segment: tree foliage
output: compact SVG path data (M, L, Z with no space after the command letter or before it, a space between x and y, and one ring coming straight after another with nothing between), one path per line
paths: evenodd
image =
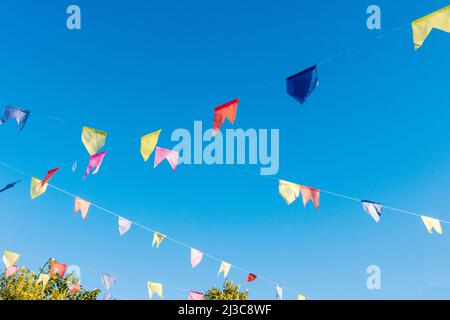
M81 287L79 291L71 293L72 285L78 283L77 277L72 274L66 275L62 278L56 274L52 276L44 287L43 282L38 282L39 274L49 274L50 265L53 260L49 260L40 271L38 274L21 266L14 274L7 277L5 272L0 273L0 300L96 300L101 290L97 289L90 291Z
M240 286L234 285L232 281L225 281L223 285L223 290L214 287L206 292L204 298L206 300L248 300L248 290L244 291L240 291Z

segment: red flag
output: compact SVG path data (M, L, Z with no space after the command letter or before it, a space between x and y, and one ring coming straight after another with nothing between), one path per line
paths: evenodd
M78 292L81 288L82 287L78 284L72 284L71 286L71 290L69 292L72 294Z
M251 273L249 273L247 277L246 283L248 283L256 280L257 276Z
M316 209L318 209L319 205L320 194L320 190L313 188L302 186L300 186L300 188L302 195L303 203L305 207L309 200L312 200Z
M50 275L53 276L54 274L58 274L60 276L58 277L63 277L65 273L67 267L66 264L55 262L57 261L53 261L51 264L50 271Z
M50 180L59 169L60 168L56 168L48 171L46 176L41 180L41 184L40 184L42 188L49 180Z
M213 132L212 136L215 136L220 129L225 120L226 119L227 119L233 124L235 120L239 99L234 99L236 100L231 101L219 106L214 109Z

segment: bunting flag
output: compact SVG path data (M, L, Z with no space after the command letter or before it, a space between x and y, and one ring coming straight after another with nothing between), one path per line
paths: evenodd
M152 299L152 296L156 293L162 300L163 296L163 287L161 283L153 283L149 281L147 283L150 299Z
M414 43L415 50L419 49L422 45L425 40L434 28L441 30L445 32L450 33L450 5L449 5L441 9L432 13L417 20L412 22L413 39Z
M85 174L83 177L85 179L89 174L92 169L95 168L95 169L92 174L94 175L98 172L103 161L105 155L107 151L105 149L105 151L98 153L90 157L89 163Z
M304 186L300 186L300 189L302 196L304 207L309 201L311 199L316 209L318 209L319 206L320 190L317 189Z
M106 290L110 290L115 283L117 278L114 276L110 275L106 273L103 273L101 279L102 283Z
M40 274L37 281L38 283L42 283L43 285L43 287L45 287L50 279L50 275L46 274Z
M199 292L194 291L190 291L188 296L188 300L204 300L204 294Z
M131 227L132 223L132 222L124 218L120 217L118 219L118 223L120 236L124 235L127 231L128 232Z
M217 107L214 109L213 130L212 136L214 137L220 129L226 119L227 119L233 124L235 120L236 116L239 99L235 99Z
M83 220L85 220L87 216L89 208L90 208L90 202L84 200L77 197L75 198L74 215L76 215L78 211L81 211L81 213Z
M85 147L91 156L97 154L98 151L105 145L107 133L93 128L88 127L84 126L86 127L83 127L82 136L82 141Z
M32 177L31 180L30 193L31 199L34 199L40 196L46 192L48 184L43 184L45 185L41 186L41 180L40 180L36 178Z
M365 200L364 200L362 201L361 201L364 211L367 213L378 223L380 219L380 217L382 213L382 205L380 204Z
M251 273L249 273L247 277L246 282L247 283L254 281L257 279L257 276Z
M310 95L317 87L319 83L317 67L313 65L312 67L291 76L286 79L286 87L287 93L301 104L303 104Z
M21 182L21 180L19 180L8 184L3 188L0 190L0 194L1 193L9 189L14 187L17 183Z
M281 180L279 180L279 192L280 194L288 205L289 205L295 201L299 196L300 192L300 185L292 183L287 181Z
M203 253L193 248L191 248L191 264L192 268L194 268L201 262L203 257Z
M48 171L46 176L41 180L40 186L42 187L49 182L49 181L56 173L59 169L60 168L56 168Z
M3 256L3 261L5 265L6 268L9 268L15 265L18 260L20 256L20 254L8 251L4 251Z
M156 147L156 151L154 163L154 168L156 168L162 161L166 159L169 163L174 171L176 170L178 162L179 157L179 153L175 151L170 150L158 147Z
M50 271L50 275L52 276L56 274L58 274L59 277L63 278L67 268L66 264L55 262L57 261L52 261L51 264Z
M167 236L158 232L154 232L153 243L152 241L152 246L153 248L156 244L156 248L160 248L159 247L162 242L166 237Z
M300 294L298 296L298 300L303 300L301 301L306 300L306 297L304 295Z
M144 161L147 161L153 152L155 148L158 141L161 130L161 129L154 132L141 137L141 144L140 151Z
M73 294L79 291L80 291L81 287L81 285L77 284L71 284L70 287L70 289L69 293Z
M283 288L277 284L276 286L277 298L279 300L283 300Z
M433 232L433 228L438 234L442 234L442 230L440 222L438 219L436 219L424 216L421 216L421 218L427 229L430 234L434 233Z
M30 111L10 106L6 106L4 110L4 112L1 119L0 120L0 125L2 125L9 120L14 119L15 119L19 127L20 132L23 129L28 118L30 113Z
M231 264L230 264L226 262L222 261L220 267L219 271L218 272L218 277L223 271L224 278L227 278L231 267Z
M6 269L6 277L8 277L12 275L18 270L18 266L16 265L14 265Z

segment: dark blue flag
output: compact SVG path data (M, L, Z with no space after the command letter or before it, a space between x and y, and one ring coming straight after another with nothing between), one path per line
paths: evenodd
M5 186L5 187L0 190L0 193L9 189L13 187L18 183L22 181L20 180L17 181L12 183L11 183Z
M303 104L308 96L315 90L318 85L318 75L317 68L318 67L314 66L307 69L289 77L286 80L287 93L299 102Z

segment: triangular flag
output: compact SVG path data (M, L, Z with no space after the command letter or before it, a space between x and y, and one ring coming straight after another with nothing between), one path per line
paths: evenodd
M59 169L60 168L56 168L48 171L46 176L42 179L40 185L41 183L41 187L43 187L55 174Z
M307 201L312 200L316 209L318 209L319 206L320 190L317 189L304 186L300 186L300 189L302 196L304 207L309 202Z
M166 237L167 236L158 232L154 232L153 242L152 243L152 247L156 245L157 248L159 248L159 247L162 242Z
M131 228L132 222L124 218L120 217L118 218L119 232L121 236L127 232Z
M77 197L75 199L74 215L76 215L78 211L81 211L82 216L83 220L85 220L87 216L89 208L90 208L90 202L84 200Z
M175 171L177 167L179 157L179 153L175 151L170 150L158 147L156 147L156 150L154 164L154 168L156 168L162 161L166 159L169 163L173 170Z
M8 277L12 275L18 270L18 266L14 265L6 269L6 277Z
M201 262L203 257L203 253L193 248L191 248L191 264L192 268L194 268Z
M412 21L412 26L414 45L416 50L420 48L425 40L434 28L441 30L445 32L450 33L450 5L449 5L441 9L419 19L413 22Z
M214 137L220 129L226 119L227 119L233 124L235 120L236 116L239 99L235 99L217 107L214 109L213 130L212 136Z
M2 117L0 120L0 125L2 125L7 121L11 119L15 119L19 127L19 130L22 130L29 116L30 112L30 111L10 106L6 106Z
M112 288L111 287L115 284L117 278L114 276L110 275L106 273L103 273L102 276L101 280L103 285L107 291L108 290Z
M7 269L8 268L9 268L16 264L20 256L20 254L8 251L4 251L3 256L3 261Z
M229 272L231 267L231 264L230 264L226 262L222 261L220 267L219 271L218 272L218 277L223 271L224 278L227 278Z
M424 216L421 216L422 220L426 227L429 233L433 233L433 228L438 234L442 234L442 229L440 223L441 222L437 219L432 218Z
M70 289L69 293L73 294L77 292L81 289L81 285L77 284L72 284L70 285Z
M303 104L310 95L317 87L319 83L317 67L313 66L296 74L291 76L286 79L286 88L288 94L296 100L302 104Z
M362 201L361 201L364 211L367 213L378 223L380 219L380 217L382 213L382 205L380 204L365 200L364 200Z
M276 286L277 298L279 300L283 300L283 288L277 284Z
M199 292L194 291L190 291L188 296L188 300L204 300L204 294Z
M43 184L45 185L41 186L41 180L33 177L31 178L30 195L32 199L34 199L40 196L46 192L48 184Z
M251 273L249 273L247 277L246 283L248 283L256 280L257 278L257 276Z
M82 178L86 178L89 174L92 169L95 168L95 169L92 174L94 175L97 174L98 170L99 170L102 163L105 155L107 151L106 150L102 152L101 152L90 157L89 163L85 174Z
M5 191L9 189L14 187L17 183L21 182L21 180L19 180L8 184L0 190L0 193Z
M59 277L63 278L67 267L66 264L55 262L57 261L52 261L50 269L50 275L52 276L56 274L58 274Z
M287 181L281 180L279 180L279 192L280 194L288 205L289 205L293 202L299 197L300 191L300 185L292 183Z
M162 300L163 296L163 287L161 283L153 283L149 281L147 284L149 292L150 299L152 299L152 296L156 293Z
M40 274L37 281L38 283L42 283L43 285L43 287L45 287L50 279L50 275L46 274Z
M155 148L158 141L161 130L156 130L158 131L153 132L142 137L141 138L141 144L140 151L144 161L147 161L150 156L153 152Z
M304 295L300 294L298 296L298 300L306 300L306 297Z
M82 136L82 141L87 150L91 156L95 154L105 145L107 133L93 128L88 127L84 126L86 127L83 127Z

